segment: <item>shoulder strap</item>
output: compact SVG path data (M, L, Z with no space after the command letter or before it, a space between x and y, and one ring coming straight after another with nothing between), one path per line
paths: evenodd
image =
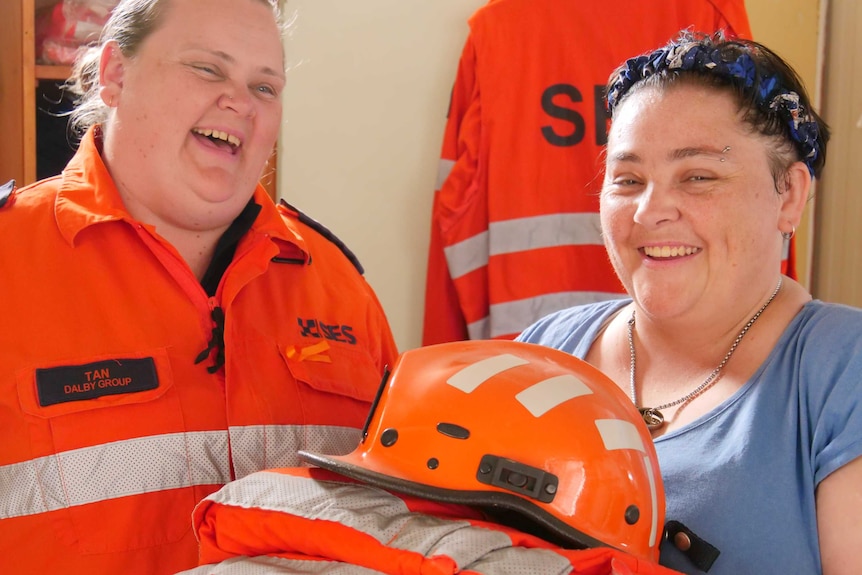
M339 249L348 259L358 271L360 275L364 275L364 269L355 254L337 236L321 223L302 212L295 207L288 203L282 198L279 203L284 207L296 214L299 221L312 229L338 247Z

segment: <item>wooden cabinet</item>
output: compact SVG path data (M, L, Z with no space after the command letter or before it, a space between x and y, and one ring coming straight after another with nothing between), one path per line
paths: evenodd
M37 73L52 78L64 78L69 72L69 67L40 66L36 67L34 29L36 6L34 0L8 0L0 5L0 133L4 134L3 143L0 149L0 181L14 179L21 185L35 181L36 177L36 97Z
M40 65L36 63L35 29L36 11L53 5L58 0L0 0L0 132L3 136L0 146L0 185L13 178L21 187L37 180L37 89L40 81L49 80L63 82L70 74L70 66ZM277 173L275 151L264 171L262 182L272 198L276 198Z

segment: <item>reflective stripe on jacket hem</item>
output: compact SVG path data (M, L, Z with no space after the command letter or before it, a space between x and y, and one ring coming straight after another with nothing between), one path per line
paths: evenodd
M201 485L223 485L231 479L228 434L226 430L163 434L136 438L62 452L0 467L0 519L33 515L122 497ZM360 430L346 427L286 425L261 425L230 428L230 446L237 478L270 466L297 466L301 464L296 454L300 448L337 455L351 452L358 442Z

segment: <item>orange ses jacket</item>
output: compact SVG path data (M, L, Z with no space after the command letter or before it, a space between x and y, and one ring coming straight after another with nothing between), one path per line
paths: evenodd
M211 575L258 572L291 574L333 573L403 575L506 575L511 573L601 575L682 575L675 571L608 547L579 550L565 549L515 529L487 521L479 511L461 505L441 503L367 486L318 468L291 468L258 472L230 484L200 503L193 516L200 543L200 562L205 565L181 575Z
M611 266L601 238L598 212L603 148L608 134L603 90L612 71L627 58L663 45L685 27L705 32L723 29L732 36L750 37L751 33L743 0L695 0L588 2L565 0L492 0L473 14L454 85L443 142L437 188L434 198L426 286L423 345L466 339L511 338L543 316L558 309L621 296L623 289Z
M213 298L209 297L175 250L150 227L133 220L124 208L99 154L92 130L63 175L2 196L0 219L0 435L0 573L43 575L47 573L153 575L172 573L196 565L197 547L190 520L194 505L228 481L274 465L298 465L297 449L349 453L355 446L384 369L397 355L385 316L371 288L338 247L294 211L274 205L260 186L253 199L263 207L241 240ZM211 360L195 363L215 331L223 330L225 364L213 369ZM224 310L224 327L213 326L212 309Z

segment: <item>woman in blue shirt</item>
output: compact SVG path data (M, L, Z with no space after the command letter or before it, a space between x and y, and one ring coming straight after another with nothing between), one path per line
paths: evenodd
M628 392L654 434L667 497L667 517L692 529L673 529L662 547L662 563L687 573L734 574L824 573L830 575L862 572L862 410L862 310L815 301L803 286L780 273L783 250L798 226L815 177L822 173L829 130L814 110L798 76L777 54L754 42L685 33L661 49L626 61L611 78L607 99L612 116L601 199L601 224L608 254L630 298L573 308L553 314L527 329L518 339L566 350L594 364Z

